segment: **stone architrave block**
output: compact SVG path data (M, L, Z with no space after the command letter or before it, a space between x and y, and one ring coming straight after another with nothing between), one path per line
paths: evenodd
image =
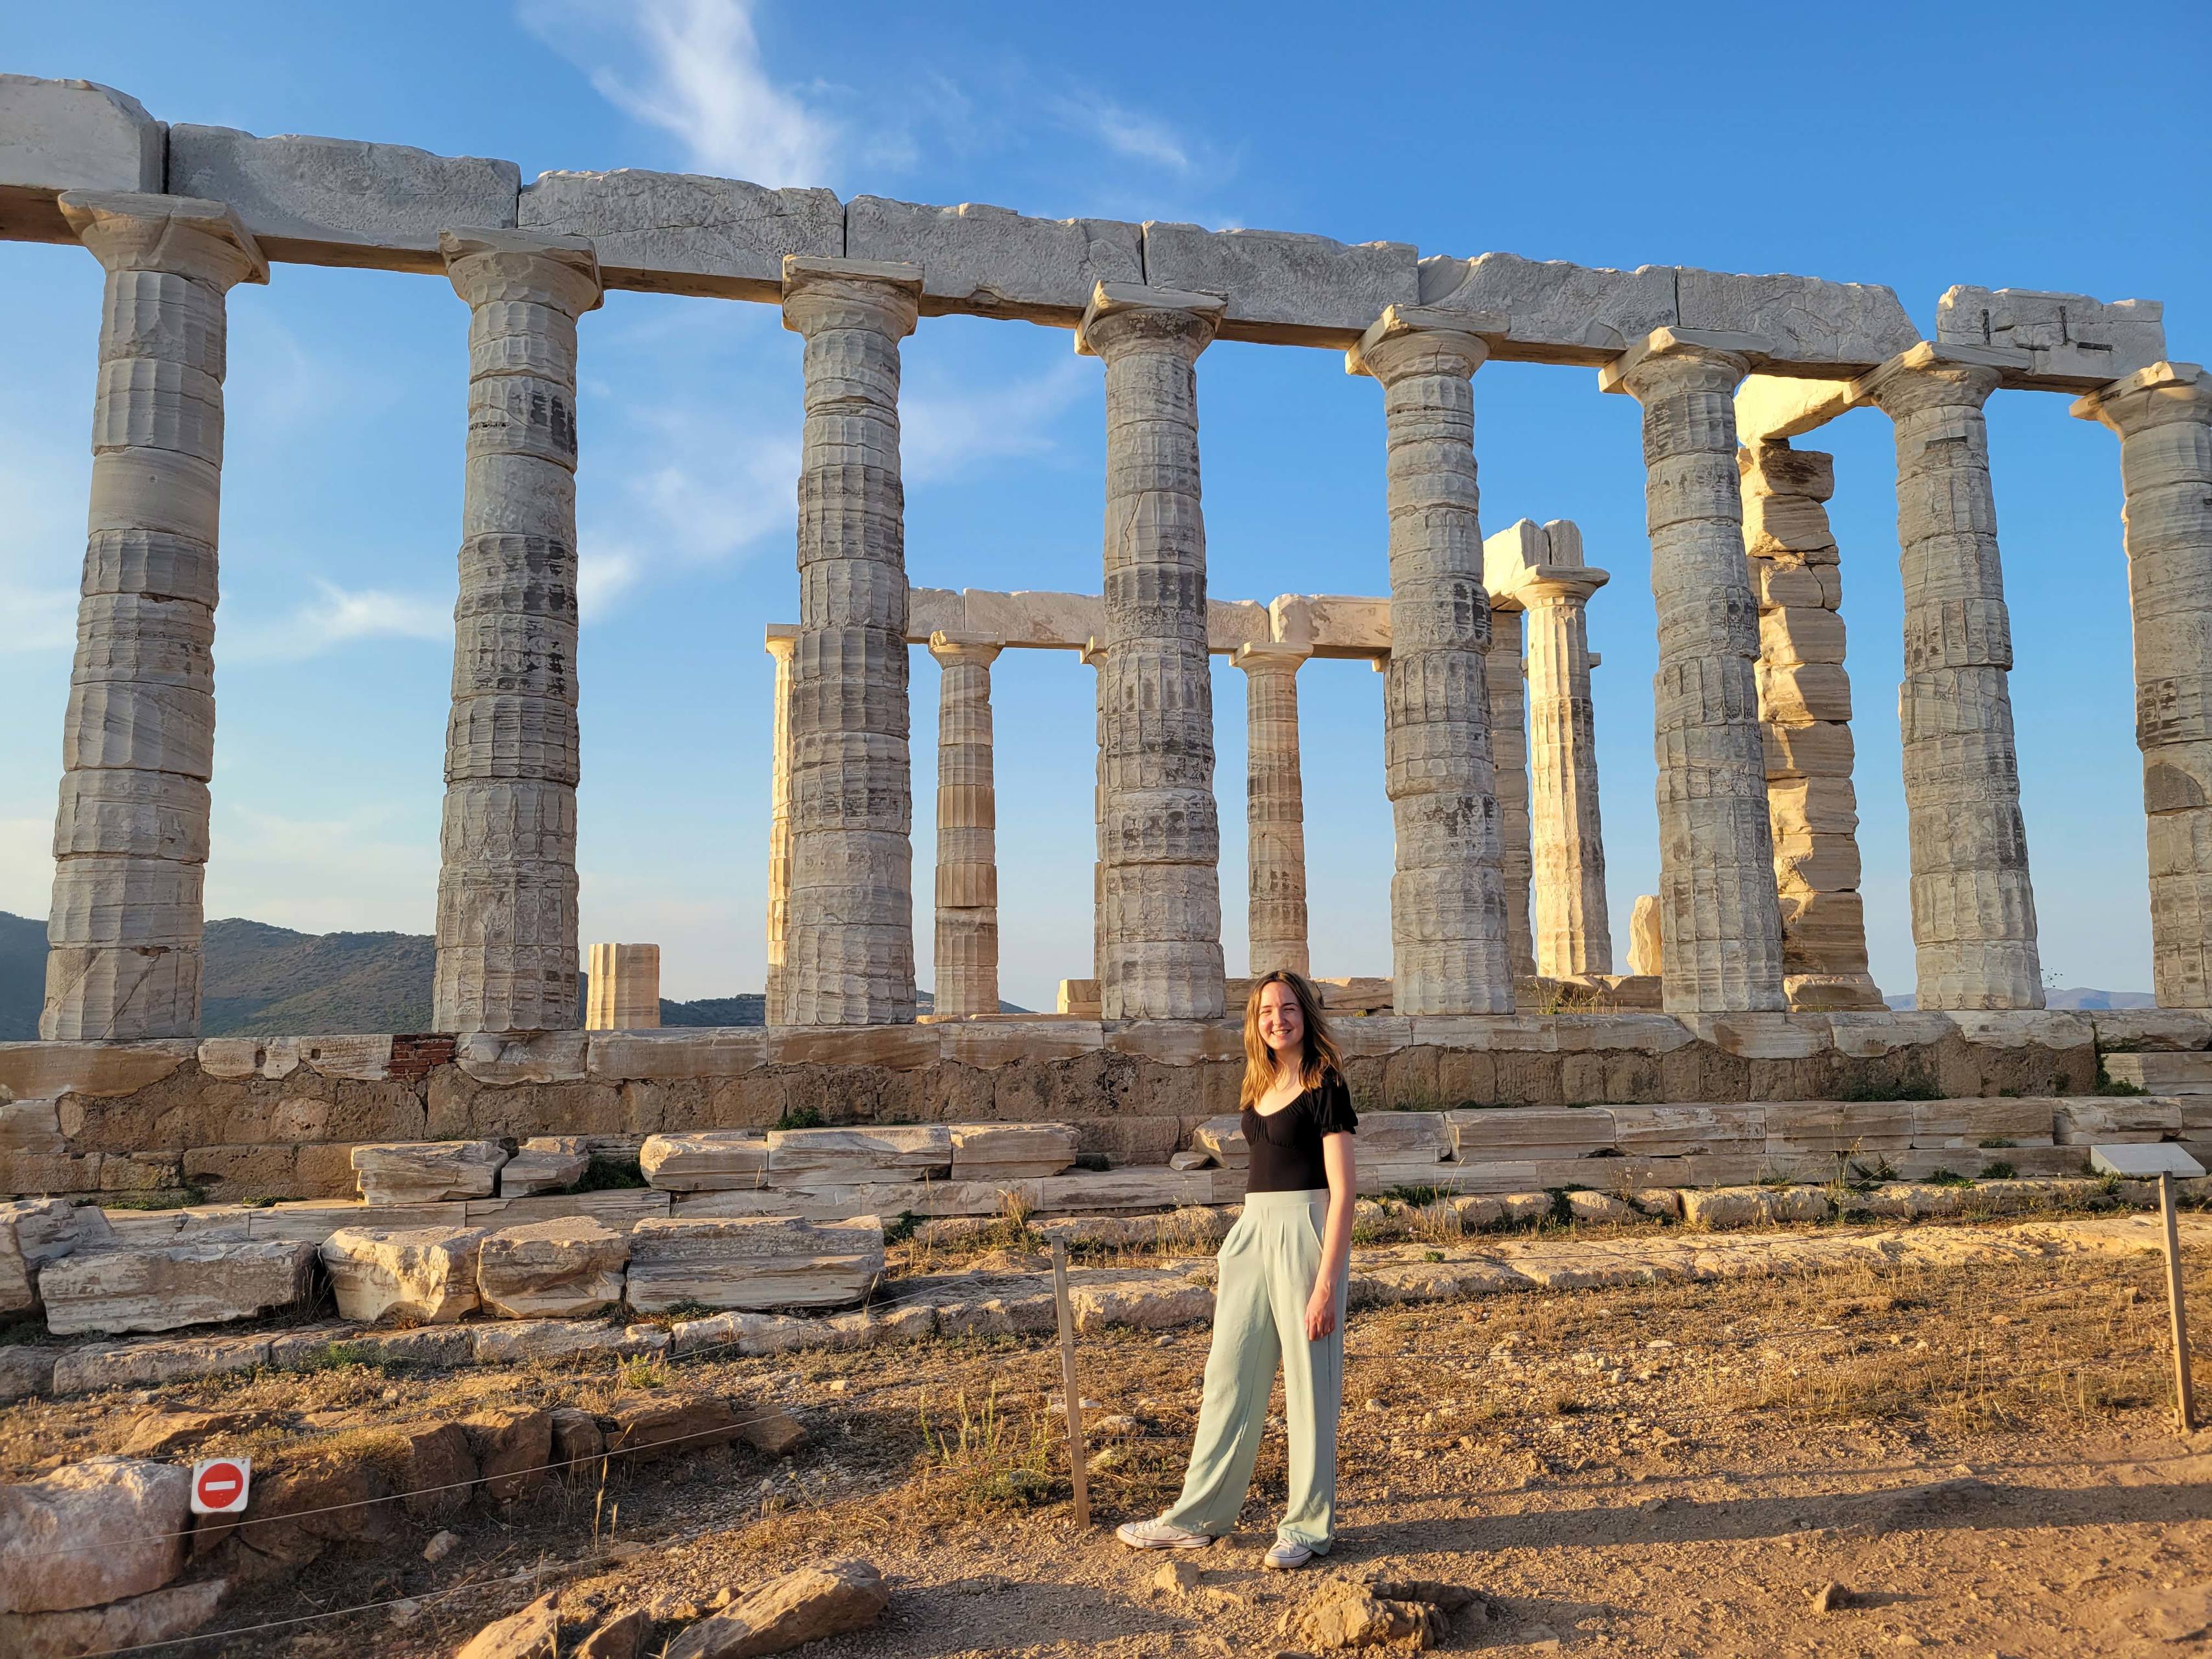
M48 1265L39 1275L48 1328L57 1335L168 1331L188 1326L243 1320L304 1301L311 1285L317 1247L301 1241L187 1240L161 1244L81 1251Z
M1347 349L1391 307L1419 304L1418 251L1409 244L1387 241L1348 245L1316 235L1257 230L1208 231L1194 224L1150 222L1144 226L1144 281L1153 288L1226 296L1227 308L1218 331L1223 338Z
M63 1198L35 1198L0 1203L0 1318L36 1312L40 1304L40 1275L47 1266L81 1249L97 1249L110 1244L114 1234L100 1209Z
M1098 282L1144 283L1143 232L1136 223L1100 219L1047 220L979 203L940 207L860 195L845 208L843 256L856 260L912 264L924 272L921 310L926 315L963 313L1022 318L1037 323L1072 327L1079 321Z
M1074 1163L1078 1149L1077 1131L1070 1125L1054 1123L950 1125L951 1152L951 1179L956 1182L1055 1176Z
M410 1143L363 1143L352 1147L350 1159L363 1200L373 1205L428 1203L489 1196L494 1192L498 1172L508 1156L496 1141L477 1140Z
M607 172L550 171L520 191L514 222L522 230L586 237L593 242L606 286L652 292L770 301L781 296L782 259L787 256L845 257L844 209L832 191L817 188L770 189L746 182L702 175L622 169Z
M1609 1109L1613 1125L1614 1145L1623 1155L1633 1157L1682 1157L1708 1154L1728 1155L1763 1153L1766 1134L1764 1105L1616 1105Z
M487 1232L481 1229L437 1227L403 1231L365 1228L342 1228L322 1242L320 1257L331 1278L341 1317L366 1324L393 1311L433 1324L454 1322L480 1305L477 1287L479 1254Z
M664 1312L683 1303L697 1303L712 1309L758 1311L785 1307L843 1307L860 1303L884 1267L882 1224L875 1216L825 1222L775 1217L733 1218L650 1219L639 1223L631 1234L626 1295L630 1308L641 1314Z
M1878 365L1917 343L1921 336L1893 291L1886 286L1848 283L1787 275L1740 275L1682 267L1677 273L1676 289L1681 328L1760 335L1770 343L1767 366L1844 377Z
M1565 262L1530 260L1511 253L1491 252L1468 259L1435 255L1419 261L1419 304L1425 307L1505 320L1503 336L1484 331L1498 359L1601 366L1656 330L1678 324L1674 267L1644 266L1631 270L1585 267Z
M2057 1146L2080 1146L2132 1142L2150 1142L2182 1137L2184 1124L2179 1100L2171 1097L2148 1096L2061 1099L2056 1103L2053 1133Z
M1449 1124L1456 1160L1462 1163L1520 1162L1579 1159L1614 1149L1615 1130L1612 1111L1599 1108L1508 1107L1455 1110L1443 1115Z
M2104 302L2077 294L1954 286L1936 302L1936 343L2026 351L2031 358L2030 375L2069 389L2094 390L2162 360L2166 356L2162 301L2139 300Z
M776 1186L786 1177L833 1176L842 1180L860 1181L878 1171L897 1171L902 1181L948 1176L952 1159L951 1130L945 1125L878 1126L769 1131L767 1134L769 1183Z
M497 1172L498 1192L501 1198L521 1197L569 1187L582 1179L589 1167L590 1152L588 1137L572 1135L530 1138L522 1142L517 1152L501 1165Z
M1452 1156L1453 1135L1445 1114L1435 1112L1370 1112L1359 1115L1356 1138L1359 1159L1408 1164L1440 1162Z
M1249 1166L1249 1148L1243 1133L1241 1113L1206 1119L1191 1132L1192 1147L1207 1155L1222 1169L1243 1169Z
M0 1535L9 1546L0 1553L0 1613L22 1614L92 1607L157 1590L183 1570L190 1530L190 1470L175 1464L101 1455L63 1468L38 1480L0 1487Z
M165 187L165 136L163 127L133 98L97 82L0 74L0 219L9 238L59 242L76 240L54 204L62 191L161 193Z
M477 1257L477 1289L483 1307L501 1317L525 1319L579 1319L611 1310L621 1304L629 1248L627 1238L588 1217L551 1219L496 1231L483 1237Z
M649 1183L658 1189L678 1193L745 1189L763 1186L769 1165L768 1136L754 1131L713 1130L647 1136L640 1151L640 1165Z
M2150 1094L2182 1096L2212 1095L2212 1053L2180 1051L2106 1054L2100 1060L2105 1073L2116 1082L2126 1082Z
M260 137L233 129L180 125L169 129L167 185L169 192L228 203L270 258L312 264L443 273L438 234L447 228L501 229L515 227L520 172L514 162L476 157L446 157L412 147L297 135Z

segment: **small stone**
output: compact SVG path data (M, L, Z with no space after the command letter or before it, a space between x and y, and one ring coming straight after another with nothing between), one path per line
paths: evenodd
M422 1559L427 1562L434 1565L442 1560L461 1541L459 1535L448 1530L441 1530L431 1538L422 1551Z
M459 1651L455 1659L540 1659L556 1650L558 1627L556 1592L538 1598L522 1611L484 1628Z
M1152 1587L1165 1593L1179 1595L1196 1586L1200 1579L1200 1569L1193 1563L1183 1560L1170 1560L1162 1564L1152 1577Z
M387 1610L390 1621L397 1626L404 1627L412 1623L421 1612L421 1602L414 1599L404 1599L392 1603Z
M862 1559L844 1559L785 1574L685 1631L666 1647L666 1659L747 1659L750 1656L777 1653L811 1641L863 1628L874 1622L889 1605L890 1593L875 1567Z
M1850 1593L1843 1584L1830 1580L1814 1591L1810 1599L1812 1611L1817 1614L1826 1614L1850 1606Z

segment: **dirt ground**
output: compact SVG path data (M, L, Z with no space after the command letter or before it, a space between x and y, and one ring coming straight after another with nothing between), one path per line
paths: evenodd
M623 1389L696 1388L789 1406L812 1431L811 1443L781 1462L742 1447L587 1472L507 1515L483 1504L447 1522L461 1542L434 1565L411 1532L393 1547L334 1549L295 1581L234 1596L217 1621L228 1629L297 1620L251 1634L211 1635L165 1654L439 1656L541 1589L562 1589L564 1615L658 1604L658 1644L697 1610L810 1559L864 1554L894 1588L891 1610L874 1629L806 1650L823 1659L869 1656L1272 1654L1289 1647L1279 1621L1324 1576L1377 1570L1476 1586L1504 1604L1504 1618L1447 1638L1445 1650L1674 1656L1861 1655L1915 1648L1978 1656L2212 1652L2212 1436L2173 1431L2162 1270L2154 1256L2080 1255L1958 1267L1860 1267L1810 1276L1547 1292L1355 1313L1350 1330L1336 1552L1299 1575L1258 1571L1283 1488L1279 1431L1271 1431L1238 1534L1186 1559L1203 1570L1194 1590L1153 1589L1163 1559L1119 1548L1111 1525L1162 1509L1178 1485L1207 1342L1205 1330L1085 1337L1079 1347L1094 1527L1075 1530L1052 1343L1005 1338L833 1354L422 1376L361 1367L207 1382L94 1401L27 1402L0 1413L0 1465L11 1477L121 1444L149 1404L248 1413L250 1425L221 1446L242 1450L514 1399L599 1406ZM1832 1581L1848 1592L1841 1607L1816 1613L1812 1595ZM2196 1306L2212 1310L2211 1268L2191 1279ZM2212 1364L2198 1364L2199 1399L2212 1395Z

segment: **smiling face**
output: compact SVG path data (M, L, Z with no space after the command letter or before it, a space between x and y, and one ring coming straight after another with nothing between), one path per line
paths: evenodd
M1258 1013L1259 1026L1263 1040L1277 1056L1279 1065L1299 1066L1303 1063L1305 1026L1303 1012L1291 987L1278 980L1262 988Z

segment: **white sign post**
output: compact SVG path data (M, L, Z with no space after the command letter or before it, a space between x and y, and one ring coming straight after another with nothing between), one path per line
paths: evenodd
M202 1515L233 1514L243 1510L247 1502L250 1481L250 1458L242 1457L207 1459L195 1463L192 1474L190 1501L191 1512Z

